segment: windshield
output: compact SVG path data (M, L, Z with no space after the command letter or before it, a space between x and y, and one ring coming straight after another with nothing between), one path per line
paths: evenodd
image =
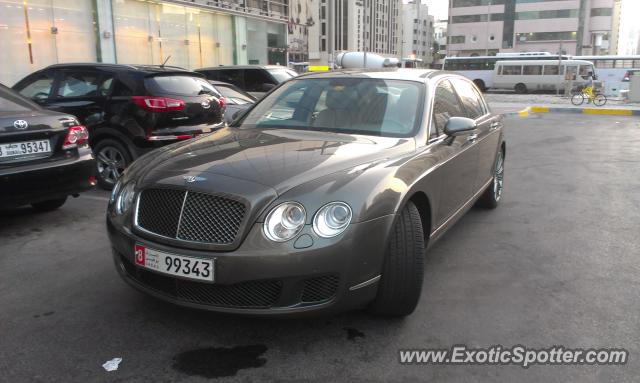
M329 131L341 133L396 137L412 137L419 123L423 94L421 83L410 81L390 80L366 78L325 78L323 79L304 79L292 80L275 90L253 108L240 122L243 128L285 128L318 131Z
M293 71L286 69L268 69L268 72L279 82L277 83L281 83L289 79L297 76L297 73Z
M207 80L197 77L181 75L161 75L145 79L145 86L152 94L156 95L171 94L187 96L195 96L205 94L210 94L219 97L219 93L215 89Z

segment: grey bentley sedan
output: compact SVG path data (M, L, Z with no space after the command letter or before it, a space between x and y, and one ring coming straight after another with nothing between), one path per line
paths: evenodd
M388 316L406 316L414 311L421 293L427 249L473 205L495 208L502 197L505 151L501 116L492 114L477 87L464 77L442 71L398 69L373 71L349 70L304 75L281 84L226 128L192 140L163 147L138 159L126 172L113 190L107 213L107 223L116 269L128 284L148 294L180 305L222 312L261 315L285 315L336 311L367 307L372 313Z

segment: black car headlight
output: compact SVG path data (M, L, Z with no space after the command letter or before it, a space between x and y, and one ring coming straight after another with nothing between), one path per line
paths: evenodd
M266 217L263 228L267 238L277 242L284 242L296 236L303 229L306 219L306 212L303 206L296 202L286 202L275 207Z
M343 202L332 202L320 208L316 214L313 221L313 228L316 234L321 237L328 238L336 236L342 233L347 227L351 221L352 217L352 211L349 205Z
M131 207L133 203L135 195L135 182L130 182L122 187L121 191L117 197L116 202L116 212L119 214L123 214L128 211Z

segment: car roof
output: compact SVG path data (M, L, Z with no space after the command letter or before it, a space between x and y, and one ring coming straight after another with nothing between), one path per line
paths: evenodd
M111 70L136 71L149 74L155 73L178 72L192 72L184 68L175 66L149 65L112 64L108 63L65 63L61 64L53 64L44 69L54 69L77 68L93 68Z
M373 69L345 69L323 72L310 72L299 75L298 78L337 78L360 77L368 77L378 79L409 80L423 82L427 79L440 74L449 73L444 71L428 69L394 68L377 68Z
M203 68L195 69L195 71L209 70L213 70L236 69L289 69L288 67L279 65L220 65L222 66L211 67L207 67Z

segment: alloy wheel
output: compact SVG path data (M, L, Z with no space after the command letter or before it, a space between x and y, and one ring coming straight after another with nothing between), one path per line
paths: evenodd
M117 148L110 146L106 146L97 153L96 159L98 174L104 181L111 184L115 184L123 172L126 167L126 160L124 154L120 152Z

